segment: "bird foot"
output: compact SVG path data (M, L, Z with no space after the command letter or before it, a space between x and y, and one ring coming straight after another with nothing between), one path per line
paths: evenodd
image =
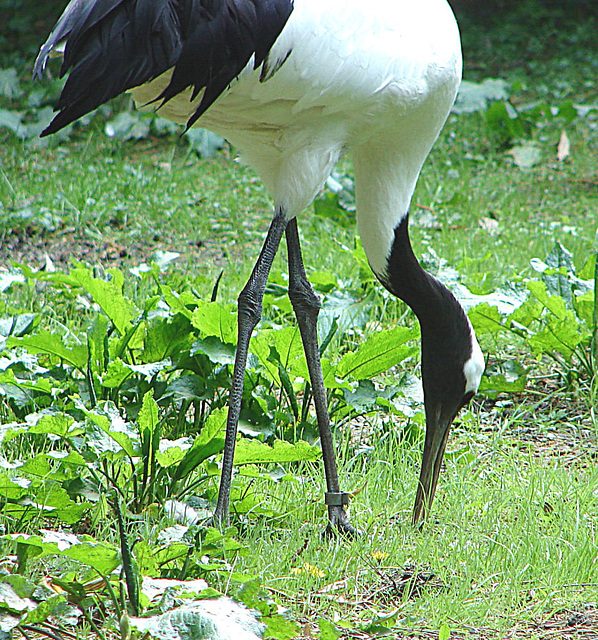
M349 538L355 538L364 534L351 524L344 508L344 507L329 506L329 522L323 534L324 536L329 538L334 537L339 533L343 536Z
M222 532L229 526L230 520L228 510L220 509L217 506L211 517L210 517L205 521L204 526L207 528L212 527L218 529Z

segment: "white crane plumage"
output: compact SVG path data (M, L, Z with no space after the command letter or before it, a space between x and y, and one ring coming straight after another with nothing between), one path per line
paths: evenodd
M260 176L274 199L275 214L260 255L239 300L239 331L216 521L227 522L234 451L250 335L259 320L268 273L282 236L286 234L289 265L289 293L301 332L312 385L326 475L329 524L351 534L354 530L345 513L348 495L340 491L317 343L316 324L320 303L305 275L295 219L317 195L344 149L354 163L358 228L371 268L384 286L410 306L421 324L422 370L426 416L426 439L413 516L414 524L426 516L433 498L450 427L457 413L477 390L485 364L469 320L452 293L421 268L411 249L408 233L408 209L421 168L448 115L460 81L462 64L458 27L446 0L153 0L72 0L42 47L34 69L40 77L53 50L63 52L62 74L70 73L56 108L58 113L44 133L51 134L116 95L129 90L139 107L154 109L174 122L211 129L228 139Z

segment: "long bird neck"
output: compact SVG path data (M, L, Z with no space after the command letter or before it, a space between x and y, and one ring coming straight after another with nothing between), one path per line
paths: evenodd
M406 303L414 312L422 327L422 332L431 332L435 334L442 334L446 331L453 331L459 327L468 331L469 326L463 309L453 295L444 285L422 268L413 251L408 232L408 215L406 215L395 229L391 251L387 259L386 273L380 278L386 288Z
M424 141L409 137L407 132L402 135L405 139L394 145L380 142L361 147L354 155L356 193L359 233L370 264L377 277L389 291L401 299L413 310L421 325L423 339L445 338L446 333L467 338L470 333L470 326L462 307L448 289L422 268L413 251L408 234L408 210L421 167L435 136L431 135Z

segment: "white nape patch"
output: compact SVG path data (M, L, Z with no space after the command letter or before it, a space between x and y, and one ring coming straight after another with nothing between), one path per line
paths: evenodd
M466 387L465 392L477 392L485 366L485 362L483 354L479 345L472 326L468 319L470 330L471 343L472 351L472 355L464 365L463 371L466 379Z

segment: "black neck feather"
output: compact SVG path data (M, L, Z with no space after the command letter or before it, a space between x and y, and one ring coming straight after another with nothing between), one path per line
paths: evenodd
M465 365L473 355L473 340L471 326L463 309L452 293L442 284L422 268L413 252L408 233L408 215L396 227L391 251L388 257L386 273L382 281L388 290L409 305L417 317L421 327L421 367L427 420L429 424L450 424L459 408L471 395L466 393L467 383Z
M464 342L470 347L469 326L463 309L454 296L446 287L422 268L413 252L408 233L408 214L395 229L393 243L387 263L386 276L380 279L388 290L406 303L416 315L422 328L422 336L448 338L447 334Z

